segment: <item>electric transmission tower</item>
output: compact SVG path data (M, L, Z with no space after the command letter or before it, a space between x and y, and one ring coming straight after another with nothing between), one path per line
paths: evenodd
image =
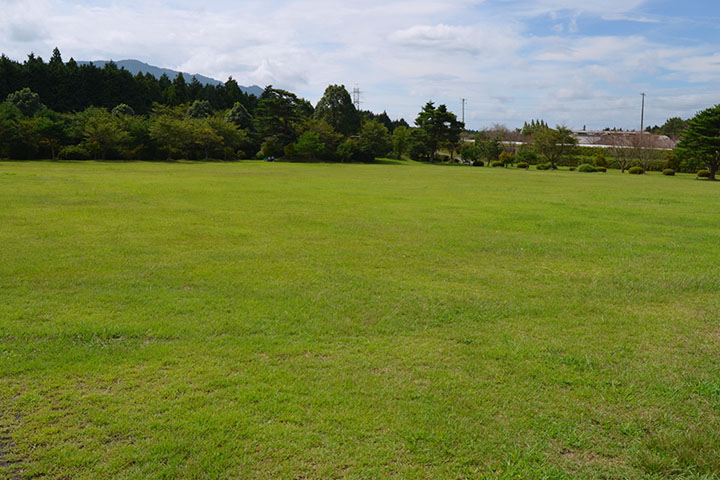
M361 100L360 99L361 92L358 86L356 85L353 90L352 93L353 104L355 105L356 110L360 111Z

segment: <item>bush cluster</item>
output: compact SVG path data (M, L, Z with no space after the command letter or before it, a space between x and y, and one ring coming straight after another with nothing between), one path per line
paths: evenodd
M524 169L529 169L529 164L526 162L518 162L516 165L517 168Z
M494 161L491 163L491 167L504 167L505 163L502 161L497 160L499 161Z
M91 157L91 155L86 148L78 145L69 145L61 147L58 154L58 159L65 160L89 160Z
M666 176L673 176L676 174L675 170L670 168L667 168L663 170L662 174Z
M702 169L697 172L697 177L700 178L710 178L711 174L709 170L705 169Z
M586 163L581 165L576 169L580 172L591 173L597 172L597 168L594 166Z
M541 163L536 166L537 171L538 170L549 170L551 169L551 165L547 163Z
M634 174L638 175L643 174L645 173L642 167L638 166L633 166L628 169L628 173L630 174Z
M603 173L607 172L607 168L603 166L596 166L596 171L599 172Z

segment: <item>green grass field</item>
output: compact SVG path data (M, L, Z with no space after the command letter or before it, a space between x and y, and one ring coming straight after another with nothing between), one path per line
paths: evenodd
M537 479L548 478L720 478L720 183L698 181L691 176L592 174L406 164L346 165L262 163L94 163L0 162L0 479L260 478Z

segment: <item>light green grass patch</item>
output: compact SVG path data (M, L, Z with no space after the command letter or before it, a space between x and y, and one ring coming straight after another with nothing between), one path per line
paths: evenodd
M720 189L688 175L580 175L576 172L404 165L343 165L260 163L4 163L0 164L0 475L12 478L618 478L718 478L720 439L720 319L718 225Z

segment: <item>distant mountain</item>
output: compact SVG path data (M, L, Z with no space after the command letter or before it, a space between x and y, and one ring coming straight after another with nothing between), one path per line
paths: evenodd
M172 81L180 72L165 68L156 67L140 61L132 59L126 60L114 61L118 68L123 68L134 75L140 72L149 73L159 79L165 73ZM190 74L182 72L184 79L188 83L192 80L193 76L203 85L209 84L214 85L225 83L212 78L197 74ZM254 95L259 98L264 89L256 85L247 87L239 85L240 89L245 93ZM103 68L109 61L105 60L96 60L92 61L78 61L79 66L91 63L99 68Z

